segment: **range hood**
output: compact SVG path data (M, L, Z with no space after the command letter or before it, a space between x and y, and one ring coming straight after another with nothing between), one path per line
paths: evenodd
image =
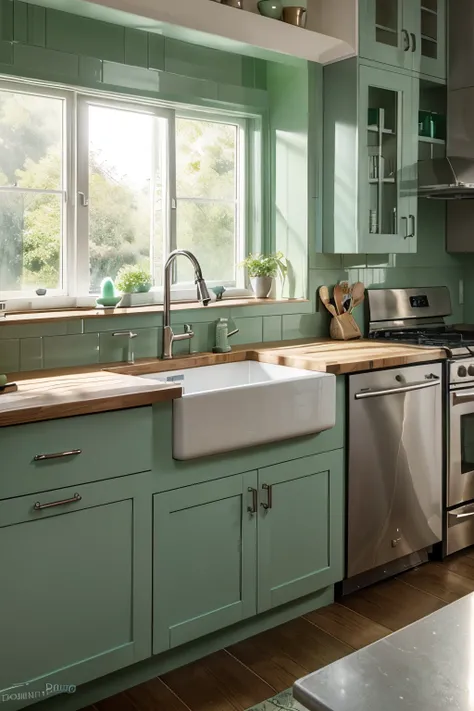
M474 65L474 0L448 0L449 26L447 133L447 157L418 162L418 193L420 197L448 200L474 200L474 73L472 69Z

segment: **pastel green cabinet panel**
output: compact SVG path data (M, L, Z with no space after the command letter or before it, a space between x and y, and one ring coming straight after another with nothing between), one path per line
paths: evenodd
M154 533L153 538L154 560L153 587L153 652L158 653L177 646L240 621L256 613L256 516L247 509L252 506L257 484L256 471L196 485L154 496Z
M415 51L416 55L415 59L417 63L416 67L424 74L446 80L447 72L447 0L418 0L412 4L414 34L417 39Z
M143 659L151 655L151 509L145 493L147 474L46 492L0 502L0 567L2 571L2 583L0 587L0 688L5 689L18 682L31 682L28 690L43 689L47 681L56 684L81 684ZM52 507L37 510L38 504Z
M362 57L394 66L411 70L413 66L413 54L411 50L409 29L407 28L406 5L406 0L359 0L359 7L360 18L359 25L359 50ZM410 3L415 3L419 0L409 0Z
M344 462L343 449L328 453L281 464L259 470L258 474L260 502L258 528L258 611L262 612L318 590L341 580L343 576L344 487Z
M138 408L8 427L0 428L0 449L2 460L0 471L0 499L82 483L151 470L152 464L152 407Z

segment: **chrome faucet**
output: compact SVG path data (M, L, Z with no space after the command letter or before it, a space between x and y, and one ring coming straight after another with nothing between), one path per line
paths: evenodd
M162 359L170 359L173 357L172 350L174 341L189 340L195 335L190 326L186 324L184 333L180 334L174 334L170 325L171 291L171 268L174 261L180 254L187 257L194 267L195 281L197 287L198 297L203 306L207 306L211 300L199 263L195 256L189 250L174 250L168 257L165 264L164 271L164 303L163 326L163 344Z

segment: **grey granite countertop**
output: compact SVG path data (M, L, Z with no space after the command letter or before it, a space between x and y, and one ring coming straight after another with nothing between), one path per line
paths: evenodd
M294 697L311 711L474 711L474 592L394 634L297 681L294 686Z

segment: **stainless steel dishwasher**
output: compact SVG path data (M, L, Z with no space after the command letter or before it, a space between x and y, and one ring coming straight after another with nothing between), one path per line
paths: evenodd
M442 364L432 363L349 376L349 447L348 472L347 575L342 591L348 592L417 564L428 557L427 550L442 538L442 456Z

